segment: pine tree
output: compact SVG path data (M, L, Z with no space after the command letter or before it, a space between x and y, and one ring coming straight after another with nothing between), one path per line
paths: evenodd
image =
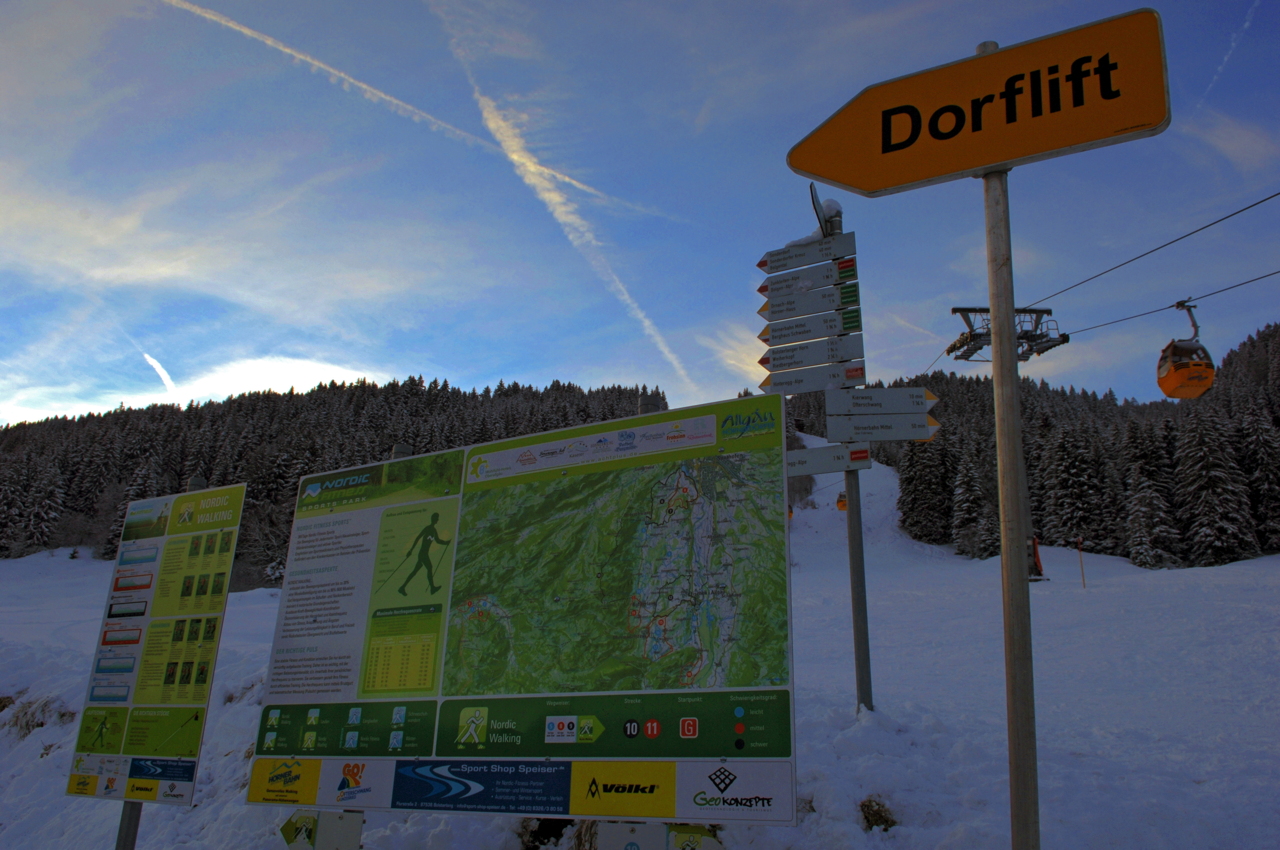
M24 554L26 546L24 489L19 482L19 469L16 465L0 471L0 557L17 557Z
M62 475L58 468L51 461L46 463L35 484L32 494L32 507L26 518L26 538L29 545L37 550L47 548L53 535L56 524L62 514L64 494Z
M899 478L900 490L898 505L900 512L900 526L914 539L931 544L944 544L950 542L952 488L945 443L939 439L928 442L911 442L903 452Z
M1128 498L1127 537L1126 541L1128 558L1136 566L1151 569L1180 566L1180 561L1176 553L1180 547L1179 533L1172 519L1171 512L1158 484L1136 467L1132 473Z
M1240 465L1247 482L1257 538L1263 549L1272 550L1280 549L1280 433L1257 406L1252 406L1241 420Z
M983 492L981 477L978 464L978 446L976 440L970 440L964 450L956 469L953 490L951 536L956 548L956 553L971 558L983 557L982 528L987 512L987 500Z
M1241 473L1226 449L1226 432L1213 409L1201 408L1183 422L1179 435L1177 480L1183 529L1191 565L1213 566L1253 557L1260 554L1253 528L1248 489Z

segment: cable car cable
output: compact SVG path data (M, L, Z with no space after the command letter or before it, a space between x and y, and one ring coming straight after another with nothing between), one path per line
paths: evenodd
M1070 336L1107 326L1116 324L1171 309L1180 309L1180 305L1193 301L1199 300L1274 276L1280 275L1280 269L1270 273L1208 293L1179 301L1173 304L1127 317L1077 330L1071 331Z
M1100 277L1185 239L1239 214L1280 196L1279 191L1262 199L1163 244L1054 293L1028 305L1032 307Z

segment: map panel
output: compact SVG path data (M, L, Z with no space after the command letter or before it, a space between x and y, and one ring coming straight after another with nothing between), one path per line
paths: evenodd
M777 686L789 684L787 601L781 447L649 463L540 480L510 482L507 486L465 492L450 614L444 688L445 694L520 694Z

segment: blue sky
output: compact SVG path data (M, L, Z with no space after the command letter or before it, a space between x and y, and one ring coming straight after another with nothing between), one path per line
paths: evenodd
M498 382L659 383L675 406L726 397L760 382L759 255L814 229L805 180L786 169L787 150L866 85L968 56L983 39L1008 45L1133 9L1113 2L575 2L370 0L359 4L297 0L7 0L0 21L0 422L226 394L366 376L379 381L418 373L470 389ZM1010 176L1015 285L1025 304L1280 189L1280 3L1270 0L1162 4L1174 123L1163 135L1014 169ZM950 307L986 303L981 182L968 179L875 200L819 187L844 205L845 229L857 231L870 378L921 372L963 328ZM1138 312L1280 269L1280 198L1048 303L1065 332ZM1024 367L1025 374L1144 400L1158 397L1153 373L1159 348L1188 327L1183 316L1169 312L1085 334ZM1202 339L1217 356L1280 314L1280 277L1203 301Z

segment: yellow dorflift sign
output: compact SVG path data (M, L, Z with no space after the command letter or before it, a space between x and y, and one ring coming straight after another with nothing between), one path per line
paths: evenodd
M789 152L788 165L799 174L867 196L887 194L1160 133L1169 126L1170 116L1161 23L1155 10L1143 9L866 88Z

